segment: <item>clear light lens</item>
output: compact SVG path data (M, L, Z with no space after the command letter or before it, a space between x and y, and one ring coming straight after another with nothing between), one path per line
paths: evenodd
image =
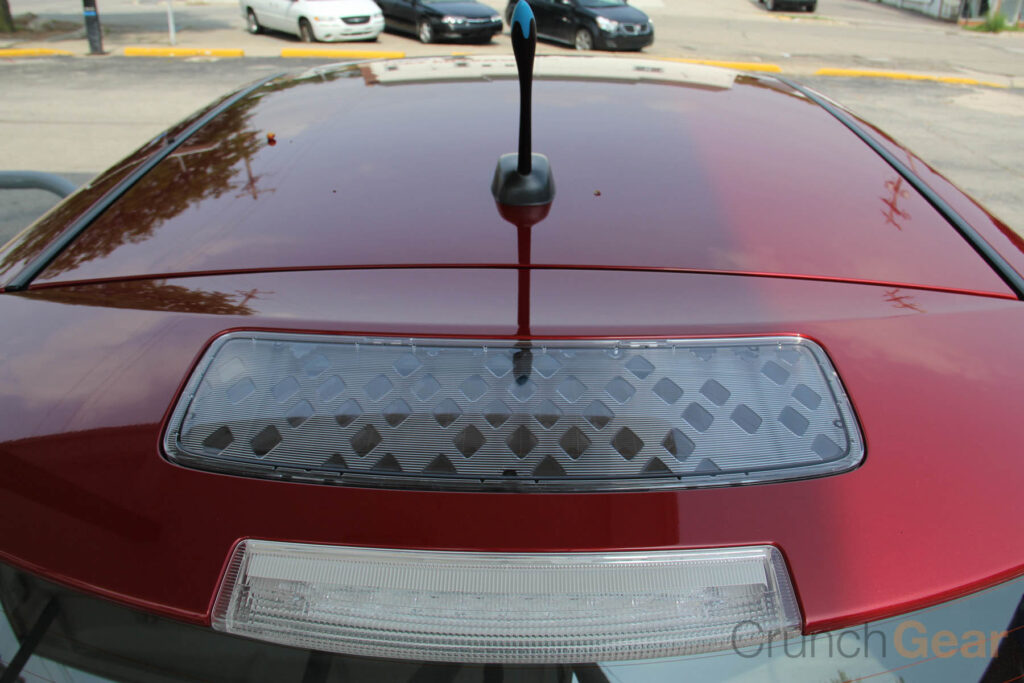
M453 25L461 24L465 22L465 19L462 17L448 16L443 17L443 22Z
M237 546L215 603L213 627L229 633L304 648L380 658L483 663L583 663L673 656L739 647L799 633L801 617L782 554L772 546L696 550L614 553L513 554L392 550L309 545L247 540Z
M619 25L618 21L608 19L599 15L596 19L597 24L600 29L607 32L614 32L618 29Z
M819 346L800 337L602 342L544 341L522 349L516 343L368 338L252 332L226 334L211 345L175 407L164 442L169 458L181 464L251 475L370 486L484 489L596 490L731 485L832 474L857 467L865 453L857 423L837 376Z

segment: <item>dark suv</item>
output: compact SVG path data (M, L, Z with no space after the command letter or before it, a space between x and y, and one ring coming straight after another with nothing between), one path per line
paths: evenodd
M610 50L639 50L653 43L654 35L653 24L645 13L628 5L625 0L531 0L530 4L536 18L538 34L540 38L574 45L579 50L601 49ZM510 0L505 13L506 21L511 24L511 16L518 0Z

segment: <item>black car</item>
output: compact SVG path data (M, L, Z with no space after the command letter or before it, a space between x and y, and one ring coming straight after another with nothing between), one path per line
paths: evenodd
M444 39L452 39L488 42L501 31L503 26L501 17L495 10L474 0L377 0L385 18L385 29L414 34L425 44Z
M653 24L645 13L628 5L626 0L529 0L536 19L538 36L544 39L570 44L581 50L597 49L616 50L639 50L653 43L654 35ZM510 0L506 8L505 20L509 22L517 0Z
M758 2L764 4L768 11L775 11L785 6L796 7L808 12L813 12L816 10L817 0L758 0Z

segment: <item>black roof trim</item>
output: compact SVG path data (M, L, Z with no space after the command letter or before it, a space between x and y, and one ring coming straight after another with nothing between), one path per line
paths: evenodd
M216 117L270 81L284 74L279 73L262 79L240 90L228 97L208 111L159 151L154 153L142 164L75 221L40 253L37 257L8 282L3 291L20 291L26 289L41 272L97 218L145 175L174 151L185 141Z
M905 164L898 159L869 134L850 116L821 95L813 91L782 77L774 77L794 89L824 109L860 138L891 166L933 206L973 247L976 251L1003 280L1019 299L1024 299L1024 277L1013 268L994 247L989 244L980 234L943 199Z

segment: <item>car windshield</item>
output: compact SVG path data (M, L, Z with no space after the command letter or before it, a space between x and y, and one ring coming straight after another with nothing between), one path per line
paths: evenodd
M650 660L554 665L464 664L373 659L298 649L227 635L210 629L152 616L62 588L8 566L0 565L0 595L6 618L0 617L0 675L7 666L25 667L12 672L11 680L87 682L110 681L302 681L319 682L348 680L459 682L523 680L557 683L675 683L679 681L729 681L740 683L769 680L822 683L846 683L868 679L875 683L970 683L1000 683L1017 679L1024 656L1024 577L970 596L905 615L845 629L761 645L739 646L724 651ZM736 629L758 629L754 622L740 622Z

